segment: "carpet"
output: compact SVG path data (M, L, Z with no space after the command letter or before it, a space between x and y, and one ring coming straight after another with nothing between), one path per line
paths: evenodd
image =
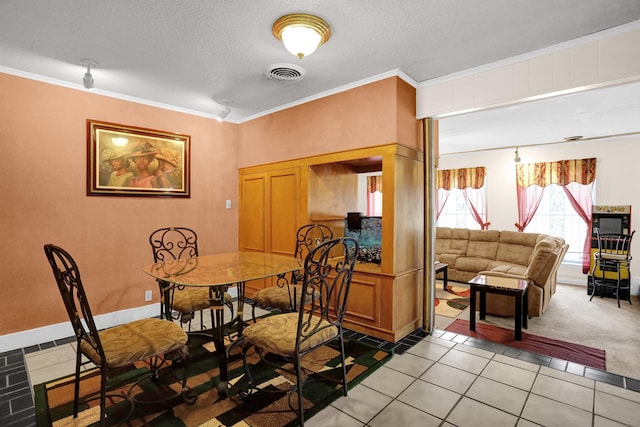
M435 314L438 315L453 318L458 317L469 305L469 297L470 295L469 286L455 283L449 282L446 291L442 289L442 282L437 280L434 304L435 302Z
M180 396L180 381L183 371L181 367L166 366L161 372L158 381L144 380L134 392L140 399L149 400L167 397L168 401L162 404L135 405L135 412L126 425L135 426L145 425L158 426L254 426L289 427L297 425L297 416L289 407L288 395L284 392L271 393L262 391L253 394L244 400L237 395L246 382L238 345L232 350L229 366L230 390L228 399L218 401L217 384L218 372L218 360L213 354L211 343L203 337L192 336L188 385L198 396L196 403L192 405L185 403ZM97 426L99 415L99 398L81 404L79 416L74 422L72 417L74 375L35 386L36 426ZM341 385L328 381L322 381L319 374L338 379L341 375L340 361L337 342L321 347L303 359L303 364L311 371L310 378L315 381L308 382L303 389L306 419L327 406L342 395ZM348 383L351 387L364 379L392 357L392 353L355 340L346 339ZM261 387L266 387L272 390L285 389L291 383L286 375L260 364L253 369L254 378L260 378ZM113 393L129 390L131 383L145 375L148 371L144 363L123 369L112 377ZM81 381L81 396L89 396L99 390L100 379L95 370L85 373ZM122 419L131 406L125 399L107 399L107 410L113 420ZM258 363L258 357L254 354L250 361L253 365ZM291 400L297 403L295 394Z
M512 329L511 330L483 323L476 322L476 332L469 331L469 323L467 320L457 319L445 329L448 331L501 344L522 350L557 358L603 370L606 370L606 356L604 350L545 337L529 334L523 331L521 341L514 340L514 333Z

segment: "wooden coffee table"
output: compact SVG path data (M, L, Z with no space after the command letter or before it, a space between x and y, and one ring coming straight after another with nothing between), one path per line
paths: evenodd
M486 316L486 294L489 293L513 296L515 300L515 340L522 340L522 327L527 328L527 316L528 302L527 291L530 281L519 279L495 276L478 275L468 282L470 286L470 302L469 327L471 331L475 331L476 319L475 320L476 302L476 292L480 293L480 300L479 319L484 320Z
M443 273L443 290L447 291L448 271L448 265L447 263L443 263L436 261L435 264L435 274L437 274L441 272Z

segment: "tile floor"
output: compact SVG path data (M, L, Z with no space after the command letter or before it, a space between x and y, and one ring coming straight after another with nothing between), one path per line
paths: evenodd
M551 358L439 330L430 335L418 330L395 344L353 332L348 335L394 351L395 355L391 360L327 408L307 421L309 427L340 426L364 426L373 427L395 425L406 427L421 426L591 426L595 427L640 426L640 381ZM66 339L0 354L0 426L35 426L34 410L31 393L32 385L73 373L75 360L75 339Z

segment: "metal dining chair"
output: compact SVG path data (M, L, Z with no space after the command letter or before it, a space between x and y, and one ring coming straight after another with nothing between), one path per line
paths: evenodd
M200 313L200 329L205 330L203 311L210 307L210 296L208 287L191 287L175 285L161 280L157 280L159 286L161 298L161 318L173 320L178 320L182 323L187 323L189 331L191 330L191 322L196 312ZM194 230L184 227L164 227L151 233L149 240L153 252L154 262L161 262L178 260L198 256L198 236ZM231 312L231 318L234 318L234 309L231 294L224 292L224 303Z
M340 354L341 380L323 376L323 380L341 383L343 396L348 395L347 374L343 336L343 324L354 268L357 261L358 241L349 237L343 237L326 241L313 248L305 259L300 288L300 309L296 312L282 313L262 318L244 329L243 365L247 375L248 389L240 391L240 396L245 399L256 390L284 393L279 389L272 387L267 379L265 384L260 384L259 378L253 376L254 369L259 371L255 365L270 366L279 371L287 372L287 378L294 378L296 383L283 392L289 392L289 405L298 415L299 425L304 426L304 410L305 400L311 397L303 396L303 385L310 376L303 366L313 357L313 351L326 344L337 340ZM253 365L249 361L250 349L254 349L260 360ZM275 363L269 354L275 355L289 363L284 365ZM293 394L297 395L297 406L292 399ZM314 376L314 380L319 380L319 376Z
M148 361L151 379L158 379L160 368L177 359L184 368L180 394L187 403L194 403L198 396L187 388L189 352L187 334L179 325L167 320L152 318L138 320L99 331L96 326L77 264L68 252L61 248L52 244L45 244L44 250L51 267L77 340L73 411L73 417L78 418L81 373L82 359L83 355L100 370L100 425L107 424L106 398L109 387L109 377L113 370L131 365L139 361ZM133 385L127 395L117 395L130 401L131 408L126 417L134 412L135 400L132 396Z
M290 277L282 276L278 277L276 285L262 289L255 293L252 299L252 316L254 323L256 319L256 308L273 308L277 309L281 312L291 312L296 311L298 305L297 298L301 293L301 283L303 275L302 271L298 270L291 273ZM296 239L294 256L302 262L310 252L313 249L322 243L333 238L333 231L329 226L315 223L305 225L299 228L296 233Z

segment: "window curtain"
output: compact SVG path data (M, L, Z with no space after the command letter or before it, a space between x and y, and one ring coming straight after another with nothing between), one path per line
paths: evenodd
M367 176L367 216L375 216L377 212L375 208L376 206L376 192L382 193L382 177L383 176L379 175L374 176Z
M592 191L596 176L596 158L578 159L516 165L516 178L518 205L518 222L514 225L522 232L530 222L540 203L545 187L550 184L556 184L562 186L573 208L587 225L589 231L592 214ZM588 273L590 260L590 236L587 232L583 249L583 273Z
M461 190L474 220L480 225L482 230L487 229L490 223L486 222L486 202L484 189L486 171L484 167L476 167L447 170L438 170L436 176L436 187L437 191L436 208L436 220L437 220L448 198L451 188L455 188Z

